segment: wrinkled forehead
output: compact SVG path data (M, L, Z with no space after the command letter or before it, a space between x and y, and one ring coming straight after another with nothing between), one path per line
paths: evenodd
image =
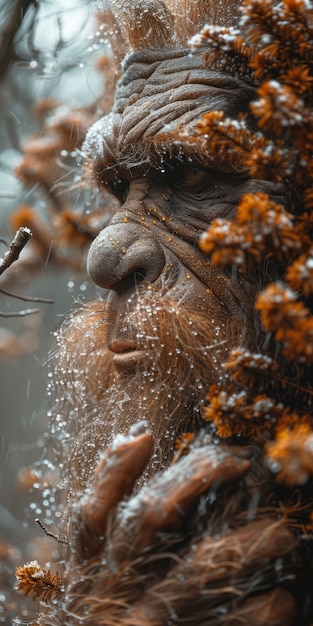
M196 123L207 112L217 110L233 115L245 109L254 94L254 90L238 79L216 70L209 69L205 65L202 52L191 53L190 49L166 50L142 50L131 55L124 60L122 76L117 85L114 106L112 112L94 125L87 135L85 150L96 159L101 159L103 168L109 168L131 155L134 162L147 157L157 148L172 151L181 149L177 130L183 136L192 135Z

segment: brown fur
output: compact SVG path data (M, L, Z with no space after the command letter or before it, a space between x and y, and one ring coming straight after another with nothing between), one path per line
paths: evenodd
M147 358L134 376L117 375L112 365L112 355L106 347L107 324L110 324L110 309L103 303L99 302L88 306L69 317L58 338L59 349L55 356L54 385L57 395L57 415L66 401L67 423L62 425L59 439L63 448L62 456L66 467L70 445L70 469L72 485L85 486L93 473L99 452L110 444L117 433L123 433L138 419L146 421L156 443L155 457L152 466L155 470L168 465L172 457L175 440L185 431L197 432L203 423L201 408L208 388L211 384L221 382L227 375L221 365L224 361L231 346L238 345L243 329L231 321L228 315L212 324L206 315L198 313L154 295L138 295L136 310L130 313L128 321L129 329L127 337L130 341L134 335L142 337L142 348L147 350ZM228 335L227 343L220 339L220 333Z
M261 626L290 624L296 608L291 595L277 588L272 600L272 593L258 599L253 595L295 578L299 564L295 554L297 543L287 528L284 517L279 522L268 519L269 511L259 512L260 519L251 522L241 511L252 496L244 490L242 480L248 485L252 450L233 450L211 444L207 438L178 463L169 468L164 475L159 473L136 494L125 500L149 455L149 436L143 433L122 437L101 459L92 482L72 512L71 545L64 574L66 597L52 608L48 618L42 616L40 624L60 623L70 624L81 618L86 625L97 624L103 626L144 624L162 626L172 619L183 625L188 617L188 624L236 624ZM284 597L286 605L281 606L273 600ZM210 496L198 506L200 497L206 493Z
M162 626L174 624L193 626L291 626L296 610L292 592L299 568L298 545L282 513L277 514L277 500L259 445L225 447L204 423L202 409L209 386L227 382L228 391L234 389L223 366L231 349L239 345L256 349L262 340L252 305L256 291L279 271L266 263L245 277L219 272L196 247L197 238L211 218L232 214L239 197L251 185L284 195L284 188L264 181L225 182L215 172L229 172L229 163L210 152L198 154L202 147L189 134L183 164L199 155L192 176L211 166L212 188L169 186L161 175L160 156L165 153L171 167L177 167L183 142L182 128L189 130L205 111L219 109L235 115L246 109L255 91L238 77L228 77L214 69L204 70L201 53L190 58L182 48L191 34L208 20L217 23L236 23L238 15L232 3L225 4L199 1L112 0L106 14L117 59L127 50L135 53L125 63L112 114L91 130L85 148L99 185L107 185L124 203L93 244L88 268L95 281L114 292L107 304L97 302L72 315L59 332L52 387L57 391L52 421L53 444L61 467L64 515L59 534L67 541L63 559L64 591L59 602L38 619L38 624L81 624L99 626ZM116 371L108 346L111 340L129 342L146 355L137 362L135 370ZM195 437L188 455L175 462L175 440L188 431ZM114 43L116 37L121 41L120 51ZM135 283L141 271L142 282Z
M227 25L235 25L238 20L238 4L232 0L223 1L201 0L148 0L143 1L125 0L106 0L104 4L102 18L108 25L107 33L112 42L115 54L121 61L121 54L125 48L121 50L121 38L125 40L131 47L135 51L142 49L162 49L163 47L174 48L187 45L189 39L206 24ZM115 45L117 33L119 38L119 45Z

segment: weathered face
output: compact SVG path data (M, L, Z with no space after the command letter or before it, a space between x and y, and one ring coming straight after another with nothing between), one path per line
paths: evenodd
M108 346L114 354L114 363L118 371L132 373L155 351L160 338L156 335L144 338L138 331L138 301L156 303L162 301L174 303L191 312L202 315L209 325L208 343L221 345L219 360L223 359L233 340L240 341L251 329L251 314L254 289L243 279L231 279L210 262L197 246L199 236L215 217L232 217L239 200L246 191L254 188L253 180L249 183L230 171L228 163L217 161L212 154L197 153L181 133L180 142L172 137L177 128L188 129L210 109L236 110L243 107L252 94L235 80L204 68L201 55L190 55L187 50L138 52L128 59L118 88L113 112L92 128L86 143L88 153L96 152L94 168L100 184L110 189L119 198L121 205L108 226L99 235L91 247L88 262L89 274L98 285L111 290L110 303L111 316L108 332Z
M210 385L223 382L227 374L222 366L230 350L239 345L252 345L256 336L253 308L254 296L260 285L234 271L227 273L211 263L198 247L198 238L215 217L234 218L238 201L246 192L271 191L264 181L249 180L241 173L233 171L229 163L218 159L214 151L199 149L199 141L193 143L194 125L209 110L220 109L233 116L246 108L252 96L251 89L239 80L205 68L201 54L190 55L189 50L142 51L131 56L124 65L124 73L118 85L113 112L91 128L85 146L99 185L112 192L121 203L107 227L102 230L90 248L88 263L89 274L99 286L110 290L107 318L107 343L118 376L110 392L103 396L103 426L109 433L124 432L133 422L146 419L162 451L172 449L176 437L186 430L197 430L202 422L201 406Z

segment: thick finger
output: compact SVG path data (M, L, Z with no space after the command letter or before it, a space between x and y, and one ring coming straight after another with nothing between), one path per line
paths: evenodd
M156 531L162 531L174 528L181 523L182 518L186 516L195 506L200 496L210 490L216 491L224 486L238 482L250 470L250 460L242 459L230 454L222 448L212 446L195 450L181 461L181 465L175 465L167 471L164 477L165 481L165 490L163 485L163 500L156 499L150 503L142 518L142 528L154 527Z
M130 493L136 480L142 473L150 458L153 446L153 439L149 434L144 433L136 437L125 438L119 446L117 441L101 459L95 471L94 478L80 502L79 506L80 522L80 528L77 538L77 543L85 553L86 549L84 538L92 536L96 539L103 538L106 532L109 514L114 512L119 502Z
M119 546L123 552L125 546L139 551L152 545L155 535L159 532L175 530L180 527L185 517L194 509L203 493L216 490L239 481L248 471L250 467L250 460L239 458L225 448L211 445L192 450L188 455L147 483L135 498L131 498L124 509L122 518L114 536L113 544L115 553L111 557L116 559Z

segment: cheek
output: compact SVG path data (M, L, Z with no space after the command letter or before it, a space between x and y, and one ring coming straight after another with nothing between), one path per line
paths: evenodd
M213 308L216 310L221 307L218 299L214 295L214 291L211 283L210 287L203 281L197 278L196 274L189 268L184 265L183 261L177 259L177 263L179 264L179 270L176 283L167 289L167 298L176 302L188 309L194 309L203 312L209 312ZM203 272L205 275L205 267Z

